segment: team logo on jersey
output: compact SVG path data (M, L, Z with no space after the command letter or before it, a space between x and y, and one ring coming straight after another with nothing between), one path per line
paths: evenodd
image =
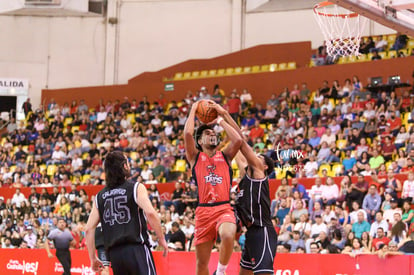
M208 175L204 177L206 183L210 183L212 186L216 186L217 184L221 184L223 180L223 177L221 177L214 173L216 166L214 165L208 165L207 167Z

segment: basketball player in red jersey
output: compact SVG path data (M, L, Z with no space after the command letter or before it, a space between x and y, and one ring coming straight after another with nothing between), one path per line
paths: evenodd
M229 202L232 183L232 169L230 163L240 148L242 141L240 136L222 117L218 117L217 122L226 132L230 141L227 147L222 151L215 151L218 144L217 135L210 125L202 125L197 129L194 140L194 120L198 102L195 102L192 107L185 125L184 132L184 136L186 156L192 168L193 176L198 186L199 204L196 210L196 221L194 238L196 249L196 255L197 261L196 274L201 275L209 275L208 267L211 251L218 232L221 240L218 265L215 275L224 275L233 250L234 240L237 227L234 212ZM210 101L212 106L216 103Z

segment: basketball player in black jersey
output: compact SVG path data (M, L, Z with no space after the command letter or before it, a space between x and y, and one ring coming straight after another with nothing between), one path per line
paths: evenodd
M240 171L241 180L238 186L238 191L236 207L237 211L237 215L247 229L246 236L245 247L242 253L240 274L274 274L273 264L276 253L277 241L277 234L273 226L271 219L269 185L267 176L274 170L274 163L269 157L262 155L257 156L253 150L244 140L239 151L235 158ZM226 113L220 105L216 104L214 108L243 138L243 135L239 127L234 121L230 115L226 115Z
M148 196L147 190L143 184L126 181L130 174L130 167L127 159L121 151L113 151L108 154L105 160L104 165L106 177L106 187L97 194L86 228L86 241L92 268L96 272L103 268L103 264L97 257L95 253L95 228L101 220L104 238L104 245L110 260L114 275L151 275L156 274L155 266L152 255L150 251L146 220L151 226L156 233L159 240L159 244L164 248L164 256L166 256L168 249L157 212L153 208Z
M110 264L109 258L107 255L104 244L104 238L101 223L99 223L95 231L95 244L97 252L98 259L102 262L103 266L102 271L101 269L100 275L108 275L110 274L109 270Z

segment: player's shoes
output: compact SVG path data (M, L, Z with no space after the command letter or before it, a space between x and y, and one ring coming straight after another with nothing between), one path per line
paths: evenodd
M214 275L216 275L217 270L215 270L213 274ZM227 274L225 273L224 273L225 275Z

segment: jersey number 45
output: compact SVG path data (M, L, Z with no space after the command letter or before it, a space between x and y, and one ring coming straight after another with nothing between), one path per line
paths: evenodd
M127 223L131 220L131 216L130 211L126 204L127 204L127 196L117 196L119 197L112 198L108 198L105 200L104 207L103 218L105 223L109 224L110 226L114 225L115 222L119 224L122 224Z

